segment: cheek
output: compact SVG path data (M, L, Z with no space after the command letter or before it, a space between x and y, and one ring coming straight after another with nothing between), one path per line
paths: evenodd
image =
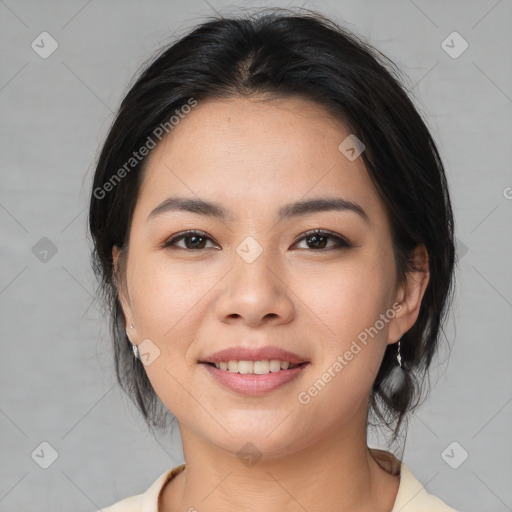
M291 287L307 308L301 306L311 327L315 327L331 348L341 350L363 331L373 325L389 305L390 289L389 271L385 271L383 264L359 255L345 261L339 265L324 268L321 272L312 266L308 269L303 269Z
M390 285L389 275L383 267L383 263L359 258L324 273L314 275L303 272L296 294L302 298L308 307L302 308L307 318L309 340L314 349L312 358L318 363L312 367L313 372L303 384L303 389L306 393L305 402L310 399L318 414L333 414L329 410L330 405L341 415L346 415L365 400L370 391L387 345L387 333L392 316L386 317L390 295Z
M329 335L318 341L314 351L313 360L317 363L312 365L310 374L302 382L302 394L297 397L300 404L309 409L310 414L300 417L305 430L316 428L314 424L314 418L329 418L329 425L349 424L353 418L361 418L360 412L365 408L386 347L387 323L379 330L374 327L384 311L379 300L368 287L362 290L356 281L351 284L345 281L338 294L331 293L332 303L325 303L322 313L322 322L329 326Z
M204 308L207 307L207 293L215 283L212 273L201 275L187 267L175 263L171 264L168 259L159 257L140 258L132 268L130 292L138 333L141 339L149 338L158 347L159 355L152 363L144 367L148 377L159 398L172 413L182 417L190 407L190 396L183 392L183 386L189 389L192 369L190 356L199 327L205 318Z
M179 334L202 307L202 301L214 283L212 276L204 271L204 275L193 270L190 265L186 267L161 257L150 257L133 266L132 279L133 286L130 290L134 310L137 316L142 335L146 337L153 337L164 344L179 344L181 340L185 342Z

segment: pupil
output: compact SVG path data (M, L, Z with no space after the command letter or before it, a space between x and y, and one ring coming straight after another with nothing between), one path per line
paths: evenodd
M314 244L317 248L319 243L320 243L322 249L323 248L325 247L325 243L326 237L325 237L322 235L313 235L308 239L309 241L313 240L313 246ZM319 238L323 239L324 243L322 245L322 242L318 242Z
M197 236L198 235L195 235L187 237L187 239L193 242L189 244L190 243L185 244L190 247L188 248L199 248L197 247L202 244L198 244L194 242L193 241L204 240L203 237Z

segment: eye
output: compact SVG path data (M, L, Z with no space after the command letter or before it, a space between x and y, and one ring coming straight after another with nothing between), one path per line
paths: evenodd
M304 241L313 248L320 251L341 248L349 248L354 246L347 240L324 230L317 229L305 233L297 242ZM326 247L329 239L334 241L334 246Z
M214 241L206 233L198 230L191 230L189 231L183 232L173 237L167 241L161 246L164 248L177 248L195 250L199 250L207 248L206 245L207 241ZM178 245L177 242L183 240L185 245Z
M294 245L304 240L309 247L320 251L341 248L349 248L354 246L348 240L324 230L316 229L305 233ZM201 250L207 248L208 241L214 242L205 232L198 230L190 230L177 234L162 244L162 248L178 248L187 250ZM330 247L326 247L329 239L335 243ZM177 243L183 240L183 246ZM219 245L213 245L213 248L219 248Z

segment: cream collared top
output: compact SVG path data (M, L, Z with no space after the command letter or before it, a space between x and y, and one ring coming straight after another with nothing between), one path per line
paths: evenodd
M370 452L380 465L387 471L395 475L400 474L400 483L394 505L390 512L458 512L447 505L438 498L428 493L405 464L400 462L392 453L370 447ZM186 464L182 464L161 474L147 490L142 494L126 498L102 510L98 512L159 512L158 507L159 496L168 481L185 469Z

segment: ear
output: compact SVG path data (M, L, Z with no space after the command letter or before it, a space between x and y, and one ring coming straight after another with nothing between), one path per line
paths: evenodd
M397 313L390 323L390 327L388 333L388 344L396 343L415 323L419 314L421 303L430 277L428 259L428 252L422 243L415 248L413 257L415 266L418 270L407 273L406 282L399 286L395 299L396 302L400 304L401 309L397 308Z
M126 324L126 330L133 323L133 319L131 305L127 290L126 284L122 278L119 266L119 260L121 251L117 245L114 245L112 250L114 282L116 283L117 292L122 308Z

